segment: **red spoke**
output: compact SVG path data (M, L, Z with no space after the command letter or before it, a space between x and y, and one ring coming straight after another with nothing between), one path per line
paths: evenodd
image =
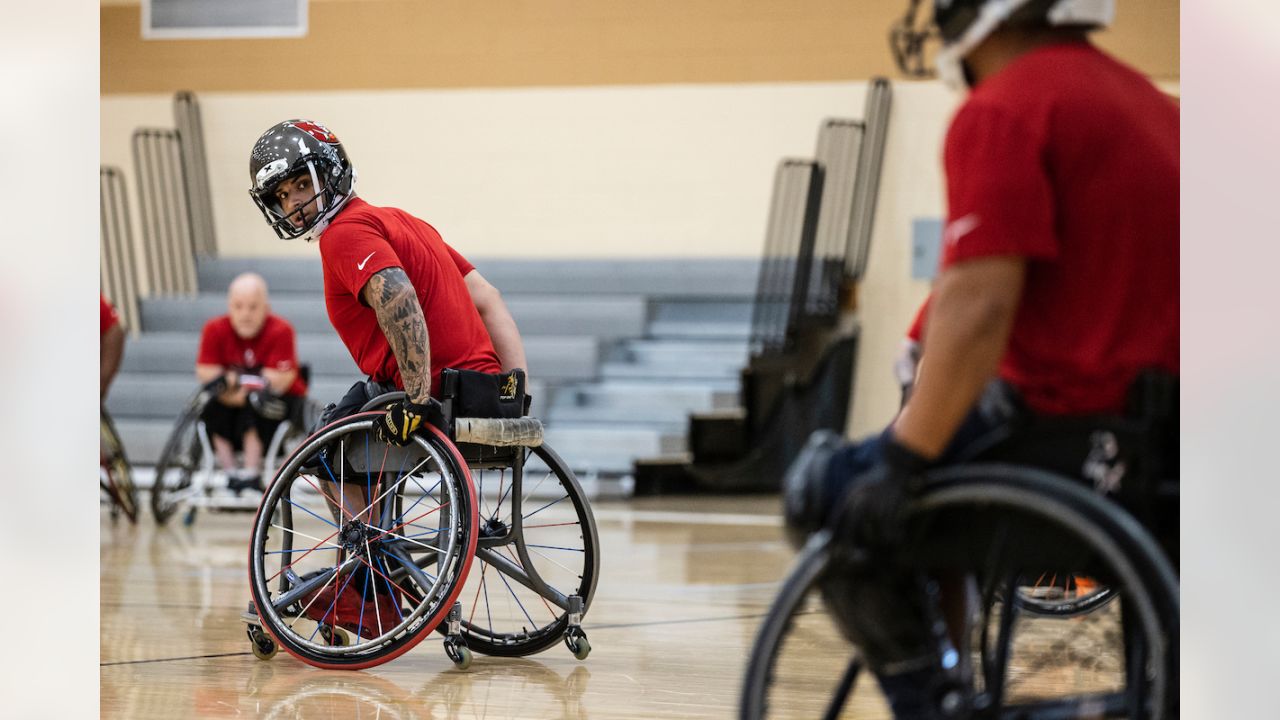
M488 563L483 563L481 578L481 580L477 588L476 594L473 600L473 608L468 619L468 624L473 624L474 615L478 606L478 599L485 582L485 574L487 573Z
M355 515L350 512L345 506L345 502L336 501L323 489L315 483L310 475L299 475L299 477L303 477L307 482L310 485L330 502L338 506L342 512L345 512L348 519L354 519Z
M406 526L411 525L417 521L434 513L449 505L451 503L445 503L411 520L396 526L385 531L381 534L369 540L371 542L376 541Z
M535 592L535 593L544 604L549 612L551 613L553 620L559 617L558 616L555 611L551 608L546 598L541 595L543 594ZM510 556L512 560L520 569L525 570L519 561L512 553L509 547L503 545L503 550Z
M308 555L318 549L323 545L327 543L337 535L340 530L335 530L332 534L313 547L295 560L285 565L265 582L269 583L285 571L284 570L292 568L293 565L303 560Z
M407 591L402 588L365 559L362 555L357 557L358 559L375 573L386 580L388 584L394 587L402 593L406 595L411 595ZM376 582L375 584L375 598L376 596Z

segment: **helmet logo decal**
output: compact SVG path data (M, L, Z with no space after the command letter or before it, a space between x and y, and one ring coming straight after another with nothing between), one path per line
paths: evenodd
M303 121L288 122L288 125L307 133L320 142L331 144L335 144L339 142L337 138L328 128L321 124L313 121Z
M259 188L264 187L269 180L274 176L287 170L288 166L288 162L284 159L277 159L259 169L255 178L256 183Z

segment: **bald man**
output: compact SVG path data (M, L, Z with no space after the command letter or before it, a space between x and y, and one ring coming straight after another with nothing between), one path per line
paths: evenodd
M263 448L270 440L280 422L291 413L306 392L305 382L299 377L294 329L285 319L271 314L266 281L256 273L244 273L233 279L228 290L228 314L210 319L204 326L195 371L198 382L206 384L220 377L225 380L225 389L206 406L202 418L210 435L219 465L230 475L229 487L238 494L244 488L262 489ZM242 451L243 467L237 467L235 454Z

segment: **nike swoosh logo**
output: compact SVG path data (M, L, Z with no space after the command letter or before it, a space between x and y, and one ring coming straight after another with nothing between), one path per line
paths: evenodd
M960 239L971 232L979 226L981 221L979 217L976 213L971 213L949 223L944 232L944 245L949 246L956 244Z
M377 253L374 251L369 254L364 260L357 264L358 269L362 270L367 262L372 256L372 255Z

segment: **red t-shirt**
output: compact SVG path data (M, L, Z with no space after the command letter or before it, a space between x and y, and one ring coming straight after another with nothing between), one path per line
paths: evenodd
M298 369L294 328L281 317L268 314L261 330L255 337L247 339L239 337L235 332L228 316L215 317L206 322L203 329L197 360L198 364L219 365L244 371L266 368L281 371ZM306 394L306 384L299 375L285 394L301 396Z
M1049 415L1121 411L1127 388L1141 370L1153 367L1179 372L1179 111L1177 105L1142 76L1086 43L1068 43L1034 50L978 85L953 120L946 139L945 164L948 181L949 221L944 236L942 267L985 256L1021 256L1028 260L1025 288L999 373L1022 391L1032 408Z
M118 316L113 306L100 293L100 337L119 322Z
M404 387L395 356L379 325L375 312L361 301L360 294L370 277L385 268L402 267L414 287L426 321L430 347L432 393L437 392L441 369L449 367L495 373L501 370L497 355L463 278L475 268L444 242L438 232L429 224L398 209L376 207L354 197L319 238L329 319L362 371L378 382L393 381L397 387Z
M924 326L932 296L930 294L925 300L918 309L906 335L906 338L919 344L923 339Z

